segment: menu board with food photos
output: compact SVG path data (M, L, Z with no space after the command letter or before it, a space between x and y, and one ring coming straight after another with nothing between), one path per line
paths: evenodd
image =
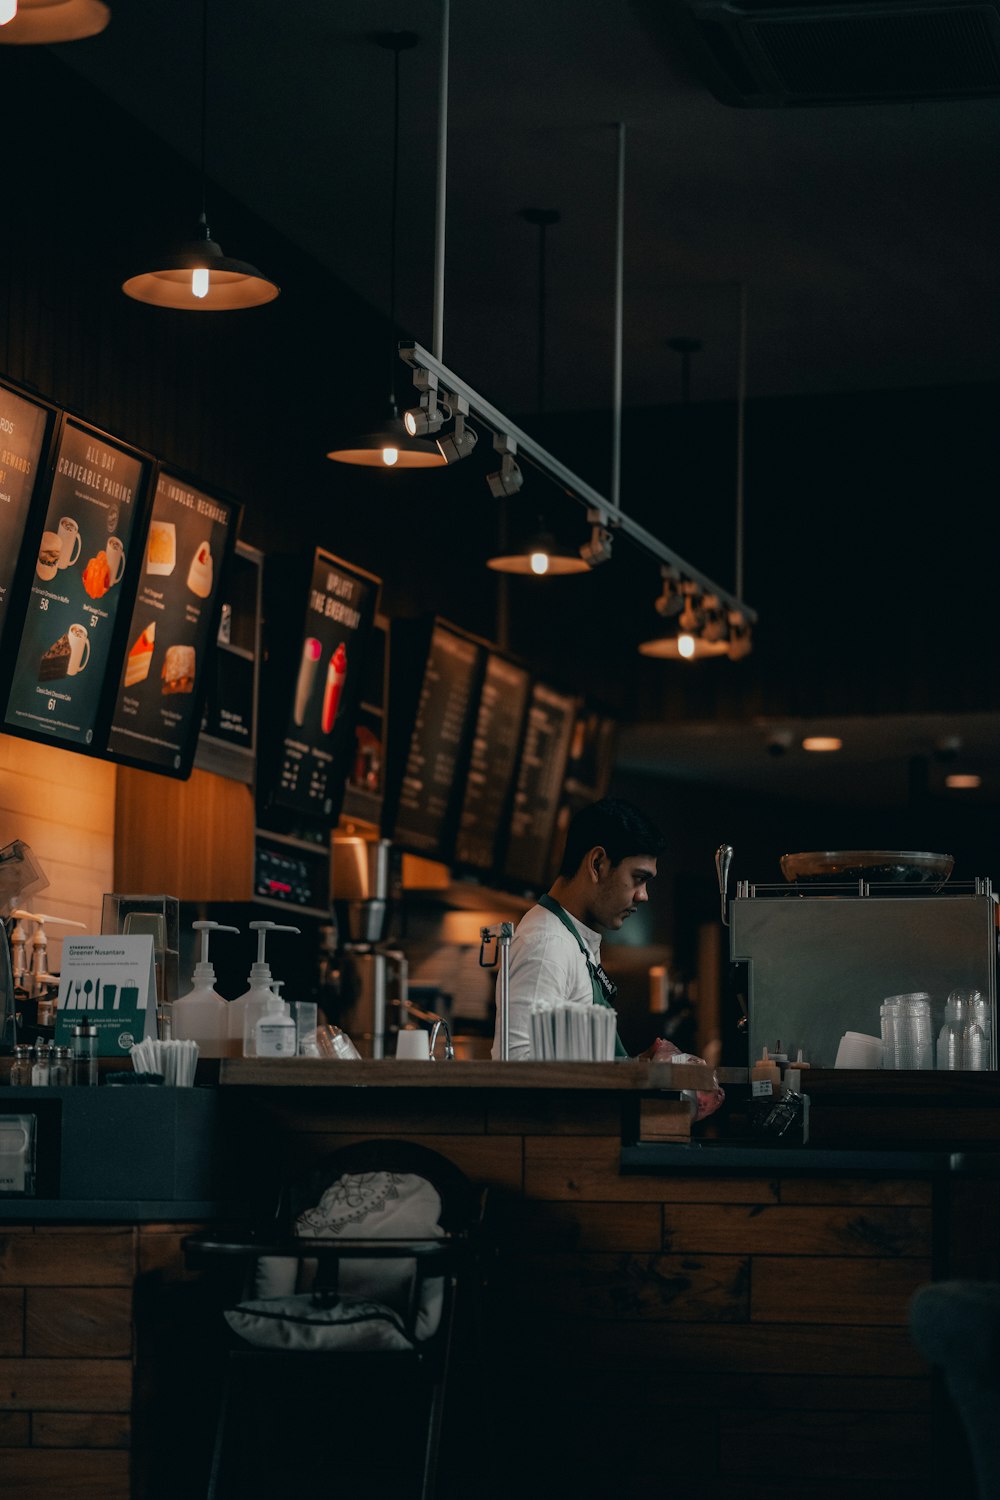
M6 728L29 737L60 740L82 749L92 748L116 632L116 622L123 596L130 592L135 573L133 546L151 463L141 454L74 420L65 417L57 439L44 522L20 636L5 716Z
M301 634L296 637L294 660L287 658L283 652L271 651L269 701L280 709L284 732L277 750L277 760L266 796L276 806L330 822L338 817L348 765L354 756L354 720L369 647L379 580L318 548L314 555ZM272 604L270 615L275 625L275 609L295 607L290 590L282 589L281 602Z
M495 865L498 836L512 786L530 687L528 671L491 652L487 659L479 700L455 850L456 861L482 871L489 871Z
M199 730L206 677L206 660L213 649L221 601L220 588L233 545L239 509L162 468L157 475L150 518L106 749L111 757L152 770L183 777L189 774Z
M10 605L14 577L26 529L31 501L38 479L53 413L0 383L0 639Z
M437 621L433 625L403 767L392 837L401 847L441 859L449 857L452 831L476 703L476 692L484 650L474 641Z
M575 717L576 699L557 692L539 682L532 689L517 775L509 838L504 863L504 876L535 888L545 885Z

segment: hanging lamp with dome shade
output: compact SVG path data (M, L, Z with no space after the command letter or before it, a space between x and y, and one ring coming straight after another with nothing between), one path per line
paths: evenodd
M562 545L548 528L543 516L539 514L536 532L518 550L508 551L501 541L501 552L487 559L486 567L497 572L538 578L564 576L589 572L590 568L578 550ZM561 220L561 214L555 209L525 208L518 214L524 221L538 227L538 286L536 414L543 417L545 407L546 333L547 290L546 285L546 230ZM519 477L517 484L505 492L509 495L521 487Z
M420 38L413 32L397 31L378 34L374 39L380 47L392 51L394 66L394 88L388 327L389 390L384 419L368 431L346 435L326 454L329 459L342 463L394 470L439 467L447 462L436 444L410 433L404 424L396 399L395 386L398 368L396 313L396 279L400 119L400 53L416 46Z
M226 256L211 234L206 214L207 66L208 27L208 0L202 0L201 186L202 206L193 234L171 254L160 257L154 269L142 272L126 280L121 288L130 298L153 306L177 310L207 312L240 310L266 304L279 296L279 287L250 263Z
M15 45L50 45L82 40L98 35L107 27L111 16L110 7L101 0L0 0L0 44Z

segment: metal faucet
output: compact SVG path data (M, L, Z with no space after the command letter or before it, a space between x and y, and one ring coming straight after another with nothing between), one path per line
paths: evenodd
M443 1060L448 1061L455 1059L455 1053L448 1022L443 1018L438 1017L434 1023L431 1030L429 1042L430 1061L436 1061L435 1048L439 1032L443 1028L445 1036L445 1046Z

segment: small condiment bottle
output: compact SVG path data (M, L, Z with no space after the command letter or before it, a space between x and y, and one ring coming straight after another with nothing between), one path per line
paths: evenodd
M71 1031L71 1049L73 1060L73 1081L75 1085L96 1086L99 1081L99 1075L97 1055L97 1027L91 1022L86 1020L73 1024Z
M53 1048L50 1066L50 1075L49 1080L50 1086L69 1086L73 1081L73 1071L72 1056L70 1048L64 1045L58 1045Z
M50 1082L50 1045L42 1040L35 1044L34 1055L31 1071L31 1086L48 1086Z
M799 1047L796 1059L785 1068L784 1081L785 1087L797 1093L802 1093L802 1080L801 1075L803 1070L809 1070L810 1064L803 1059L802 1049Z
M766 1092L766 1090L756 1088L757 1084L770 1084L772 1091L780 1089L781 1079L780 1069L769 1055L768 1049L765 1045L762 1050L762 1056L753 1066L751 1072L751 1086L754 1093Z
M31 1082L32 1064L31 1048L26 1044L15 1044L14 1055L9 1077L10 1086L17 1087L30 1086Z

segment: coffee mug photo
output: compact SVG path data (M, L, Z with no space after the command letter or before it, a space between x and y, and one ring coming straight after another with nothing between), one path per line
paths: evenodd
M60 540L60 557L58 563L58 568L63 570L74 564L79 557L82 545L82 541L77 522L71 517L63 516L58 523L58 533Z
M125 562L123 544L117 536L111 536L106 545L105 550L109 571L109 587L116 585L122 577Z
M84 669L89 659L90 651L90 643L87 629L81 624L77 623L70 626L67 633L70 646L70 654L67 669L67 675L75 675Z

